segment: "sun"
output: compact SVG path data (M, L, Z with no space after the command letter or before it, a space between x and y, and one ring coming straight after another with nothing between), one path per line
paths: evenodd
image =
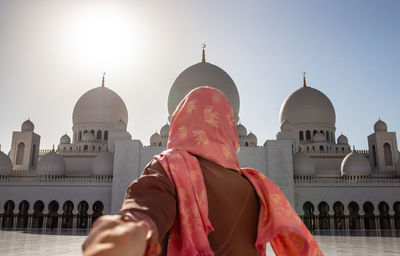
M65 47L67 55L78 65L85 69L100 71L108 71L120 68L125 65L129 58L134 58L135 53L139 48L140 41L137 36L138 30L133 18L129 15L120 6L97 6L93 5L80 8L67 23L65 33L66 36Z

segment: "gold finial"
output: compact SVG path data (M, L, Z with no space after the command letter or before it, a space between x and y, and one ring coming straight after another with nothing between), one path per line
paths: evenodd
M52 152L55 152L55 145L53 143Z
M105 87L105 74L107 73L103 72L102 83L102 87Z
M298 148L298 152L301 152L302 150L299 144Z
M0 153L1 151L1 143L0 145Z
M305 78L306 72L303 72L303 87L307 87L306 82L306 76Z
M202 62L206 62L205 56L205 52L206 44L204 44L206 43L202 44Z
M353 152L356 152L355 145L353 143Z

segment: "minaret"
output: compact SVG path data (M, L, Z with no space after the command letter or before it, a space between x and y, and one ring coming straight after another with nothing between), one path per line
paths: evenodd
M38 162L39 151L40 141L40 136L34 132L34 125L28 118L21 126L21 131L14 131L12 136L12 140L10 152L10 158L12 162L14 170L35 170Z
M396 171L396 164L399 158L396 133L387 131L387 127L386 123L380 119L375 123L374 128L374 132L368 136L369 156L370 161L373 173L381 173L381 175L393 175Z
M202 62L206 62L205 56L205 52L206 44L202 44Z

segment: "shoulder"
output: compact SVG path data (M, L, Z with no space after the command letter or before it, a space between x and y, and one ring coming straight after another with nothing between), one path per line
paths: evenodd
M145 175L159 175L166 176L166 174L161 164L156 159L152 159L146 166L143 171L142 176Z

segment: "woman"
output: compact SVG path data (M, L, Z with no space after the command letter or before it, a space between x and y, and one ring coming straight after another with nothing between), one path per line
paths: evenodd
M129 187L119 216L100 218L84 244L85 255L111 255L114 248L126 248L126 252L136 251L137 255L156 255L160 253L164 255L266 255L266 242L271 242L272 247L277 255L323 255L311 235L287 201L280 189L258 171L250 168L240 168L236 152L238 148L238 137L232 109L226 97L219 91L210 87L200 87L190 92L180 103L172 117L168 145L168 149L155 157L145 169L141 177L132 183ZM104 254L92 248L103 248Z

